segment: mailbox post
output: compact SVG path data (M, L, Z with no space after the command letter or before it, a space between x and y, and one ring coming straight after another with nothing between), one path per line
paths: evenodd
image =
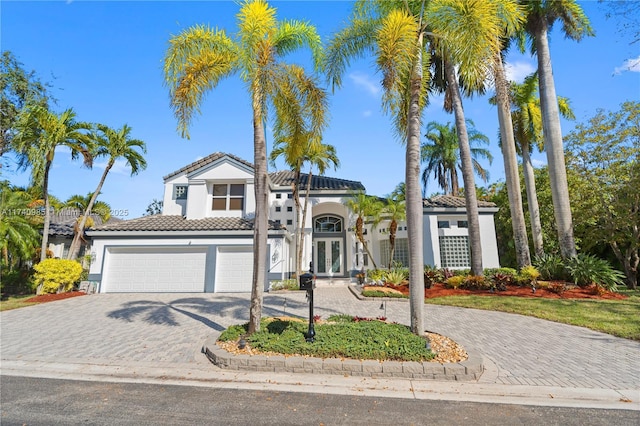
M309 326L308 331L306 335L306 341L310 343L314 342L315 331L314 326L314 308L313 291L315 287L315 279L313 274L308 273L300 275L300 290L307 290L307 297L309 301L310 306L309 311Z

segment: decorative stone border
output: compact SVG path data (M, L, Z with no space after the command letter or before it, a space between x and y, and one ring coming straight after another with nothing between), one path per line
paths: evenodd
M447 364L432 362L412 362L361 360L330 358L320 358L296 356L285 356L237 355L229 352L216 344L217 339L212 337L205 342L202 351L212 363L223 369L268 372L277 372L323 374L334 374L378 378L387 377L421 379L431 380L472 381L479 379L484 370L482 355L467 349L468 359L462 362Z

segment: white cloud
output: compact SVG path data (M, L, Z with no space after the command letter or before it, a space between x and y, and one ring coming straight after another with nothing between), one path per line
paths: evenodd
M632 58L627 60L623 62L622 66L618 67L615 67L613 75L618 75L626 71L636 72L640 72L640 56L636 57L638 58Z
M371 94L371 95L376 96L381 92L381 88L378 82L374 81L369 75L359 72L352 72L348 77L355 85L360 87Z
M506 76L507 80L516 82L517 83L522 83L526 77L535 71L536 67L532 63L524 61L517 61L513 63L506 63L505 68Z
M547 162L543 160L537 159L532 159L531 161L533 166L537 168L540 167L546 166L547 164Z
M117 174L129 176L132 173L130 168L123 159L118 159L113 165L109 172L111 174ZM94 162L93 167L99 169L103 170L106 168L108 161L101 161L99 162Z
M362 114L363 117L370 117L372 115L372 111L370 110L365 110Z

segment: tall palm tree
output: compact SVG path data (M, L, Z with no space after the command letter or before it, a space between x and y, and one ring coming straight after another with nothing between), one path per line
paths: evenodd
M380 219L380 215L383 205L376 197L366 195L364 191L359 191L352 194L352 196L346 199L344 203L351 212L356 215L355 232L356 237L368 255L375 269L377 269L377 265L374 258L371 253L364 237L364 226L365 220L369 220L375 223L378 223Z
M268 229L268 181L266 143L264 126L267 115L267 105L279 88L286 86L282 82L296 72L281 61L283 56L305 46L311 49L316 64L320 64L321 50L321 41L314 27L307 23L293 20L277 22L275 10L262 0L248 0L243 2L237 16L238 32L235 38L229 37L224 30L214 29L201 25L194 26L171 38L164 60L165 81L170 91L171 105L178 120L178 127L184 137L189 137L188 128L194 115L202 104L204 95L216 87L221 80L238 72L247 86L251 100L254 138L254 160L256 211L254 230L254 254L252 288L248 332L252 333L260 329L266 266Z
M501 50L500 38L504 32L504 28L514 28L521 15L515 1L503 0L486 1L482 0L449 0L440 5L437 1L430 4L429 8L434 8L429 12L434 35L432 39L439 56L444 63L444 75L447 87L447 92L455 118L455 123L459 141L461 166L464 184L471 258L471 273L475 275L483 275L482 254L478 209L472 158L459 81L463 81L467 92L482 91L486 80L491 75L491 67L487 66Z
M8 181L0 181L0 249L4 264L11 270L16 260L23 259L31 259L39 240L39 234L34 221L30 220L30 215L26 214L32 209L28 207L31 202L32 198L27 192L15 187L11 186Z
M131 127L125 124L122 128L115 130L101 124L96 125L97 131L92 134L95 144L94 158L104 157L108 157L108 160L99 182L88 203L84 206L83 213L78 224L78 230L71 245L68 256L69 259L76 259L78 255L84 233L86 222L90 217L94 204L97 206L96 199L102 188L108 174L117 160L124 159L126 164L131 170L131 176L135 175L146 168L147 163L142 154L146 153L146 144L141 140L130 138Z
M542 128L542 117L539 98L535 95L538 91L538 83L537 76L535 73L525 78L523 84L511 83L511 102L514 137L523 159L523 171L528 203L531 225L532 236L535 254L539 256L544 255L543 237L533 166L530 153L536 148L541 152L544 148L544 142ZM562 97L558 97L558 106L560 114L567 119L574 119L575 117L567 99Z
M390 251L388 268L391 269L395 250L395 243L398 225L396 222L406 220L406 204L404 200L392 197L388 197L381 211L381 217L390 221L389 230L389 235Z
M40 106L36 106L27 110L20 116L17 126L17 133L13 141L13 145L21 157L21 165L25 167L30 166L32 171L32 181L36 184L42 185L42 190L44 205L44 222L40 260L44 260L46 255L50 222L50 203L48 191L49 172L54 159L56 147L65 146L71 150L72 159L76 159L79 155L83 156L85 166L90 167L92 163L91 149L92 141L86 132L91 127L89 123L76 121L76 113L71 109L67 109L59 115Z
M443 124L431 121L427 125L426 142L421 145L421 160L427 163L422 175L423 194L425 195L429 177L432 173L439 185L447 195L459 196L460 190L457 170L461 167L460 163L459 146L458 138L455 127L451 123ZM474 170L483 181L487 182L489 177L488 171L483 168L477 159L481 157L487 159L491 165L493 157L488 149L475 147L470 147ZM475 129L471 120L467 118L469 140L470 144L476 142L489 145L489 138Z
M561 255L565 257L575 256L576 252L564 154L562 135L555 85L552 68L548 37L549 33L556 22L560 22L565 37L578 41L584 37L594 35L588 19L576 0L520 0L527 12L526 31L532 42L532 48L537 57L539 82L540 102L542 114L542 122L555 218Z
M300 68L297 77L293 79L286 79L274 98L276 116L274 128L274 147L269 157L272 163L279 157L283 157L285 162L294 173L292 192L295 208L296 222L296 276L300 276L301 272L302 252L304 237L303 231L304 221L300 222L300 218L302 209L300 199L301 170L304 162L320 148L324 146L321 142L321 134L326 126L327 95L325 90L319 88L315 78L305 77L304 70Z
M77 259L77 252L72 258L72 254L75 244L78 248L78 252L81 245L84 240L84 229L87 227L93 227L95 223L92 214L98 215L104 223L110 218L111 206L104 201L96 201L95 197L96 193L89 192L85 197L78 194L70 196L64 203L64 207L72 209L80 213L75 222L74 227L74 237L68 253L68 259ZM93 206L90 210L89 205Z
M304 206L302 210L302 221L300 227L305 225L307 216L311 185L314 167L318 169L318 174L323 176L329 166L333 166L334 170L338 168L340 163L336 153L336 149L333 145L320 143L322 144L311 144L303 155L303 163L308 163L309 167L309 171L306 177L306 186ZM303 250L304 233L300 232L300 243L297 248L297 263L301 265Z

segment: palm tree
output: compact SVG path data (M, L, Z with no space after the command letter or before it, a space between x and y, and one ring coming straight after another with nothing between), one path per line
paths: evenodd
M324 174L329 166L333 166L334 170L338 168L340 164L339 160L337 156L335 146L328 144L311 144L304 154L303 163L309 163L309 171L306 177L306 188L304 206L302 210L302 221L300 226L304 226L306 222L312 177L313 168L317 167L319 176ZM300 232L300 243L297 248L297 263L301 264L302 259L304 235Z
M504 28L515 28L520 15L515 1L503 0L486 1L482 0L443 1L441 6L437 1L429 5L435 9L430 13L434 35L432 39L439 56L444 63L444 74L447 90L455 118L455 123L459 141L461 166L465 190L465 197L471 258L471 274L476 275L483 275L482 254L478 209L472 158L462 101L459 79L464 82L466 92L482 91L486 80L490 74L490 68L486 64L491 62L501 50L500 38L504 33Z
M443 124L431 121L427 126L426 140L431 143L423 143L421 150L421 160L427 164L422 173L423 195L426 191L429 175L433 174L446 195L459 196L460 190L457 170L460 166L459 144L455 127L451 123ZM483 181L487 182L489 177L487 170L482 167L477 158L481 157L489 160L490 165L494 158L488 149L472 147L471 152L474 170ZM467 119L469 140L470 144L476 142L489 145L489 138L475 129L472 121Z
M100 201L96 201L94 196L96 193L89 192L86 196L76 194L71 196L65 201L64 206L80 213L74 224L74 237L71 244L68 255L68 259L76 259L82 242L85 242L84 235L84 229L87 227L93 227L95 223L91 215L97 214L104 223L110 218L111 207L106 202ZM73 257L72 253L76 244L78 249ZM88 205L92 206L91 210Z
M0 199L0 249L4 263L11 271L16 259L31 259L38 243L39 234L34 222L30 218L29 212L33 209L28 207L32 200L32 198L27 192L15 187L11 186L8 181L0 181L1 194Z
M388 269L391 269L395 250L395 243L398 225L397 224L398 221L402 221L406 219L406 206L404 200L392 197L388 197L381 212L381 217L387 220L390 220L389 231L390 252Z
M311 49L315 62L319 65L321 54L321 41L314 27L304 22L290 20L280 23L276 20L275 10L262 0L248 0L243 2L238 15L238 36L234 39L228 36L224 30L214 29L201 25L188 28L178 35L172 37L164 59L165 80L170 90L171 105L178 120L178 127L184 137L189 137L188 128L195 112L199 111L205 93L215 88L222 79L238 72L246 84L251 100L254 137L254 160L256 211L254 230L254 254L252 288L248 333L259 331L262 309L262 303L266 269L268 220L268 181L266 143L264 126L267 115L267 105L279 88L286 86L282 82L294 75L296 70L280 62L283 56L306 45Z
M302 252L304 237L303 232L304 220L300 223L301 209L300 197L301 171L304 162L320 148L324 146L321 142L321 134L326 124L327 96L326 92L318 87L316 80L305 76L303 70L299 68L299 73L297 79L286 79L274 98L276 117L274 128L274 147L269 158L273 164L278 157L284 157L284 161L294 173L292 192L295 207L296 221L296 276L300 276L301 272Z
M579 41L585 36L594 35L588 19L576 0L527 0L521 2L526 9L527 14L526 29L527 34L532 40L532 48L536 54L538 62L538 67L540 103L542 114L542 122L554 210L554 215L556 223L561 254L565 258L575 256L576 252L564 154L561 126L549 47L548 34L557 21L561 22L563 32L567 38Z
M531 223L531 229L535 254L539 256L544 255L543 236L533 168L530 154L533 148L543 151L542 116L540 106L540 101L536 94L538 90L537 74L532 74L521 84L511 83L511 102L512 110L511 115L513 123L515 140L522 156L523 162L523 171ZM566 98L558 97L558 106L560 114L567 119L574 119L575 117Z
M131 127L125 124L121 129L117 130L112 129L105 125L97 124L97 130L92 136L96 144L94 158L103 157L108 157L108 160L99 182L88 203L84 206L83 213L78 224L78 230L71 245L68 256L69 259L76 259L80 249L86 223L91 214L94 204L97 207L96 199L102 188L108 174L116 161L122 158L125 160L125 164L131 169L131 176L135 175L146 168L147 163L142 154L146 153L146 147L144 141L130 138Z
M85 165L90 167L92 163L91 148L91 140L85 131L90 129L90 123L75 121L76 114L72 109L68 109L58 115L39 105L24 111L19 118L17 126L17 133L13 141L14 147L21 157L21 167L31 166L32 172L32 181L36 184L41 184L44 204L44 222L40 260L44 260L46 256L50 219L50 203L48 191L49 173L54 159L56 147L65 146L71 150L72 159L76 159L79 155L83 156Z
M346 199L345 204L350 211L357 216L355 226L355 231L356 237L361 244L371 260L375 269L377 269L377 265L373 256L372 255L364 238L364 224L367 219L374 223L378 223L380 219L380 215L383 205L376 197L366 195L364 191L359 191L352 194L352 196Z

